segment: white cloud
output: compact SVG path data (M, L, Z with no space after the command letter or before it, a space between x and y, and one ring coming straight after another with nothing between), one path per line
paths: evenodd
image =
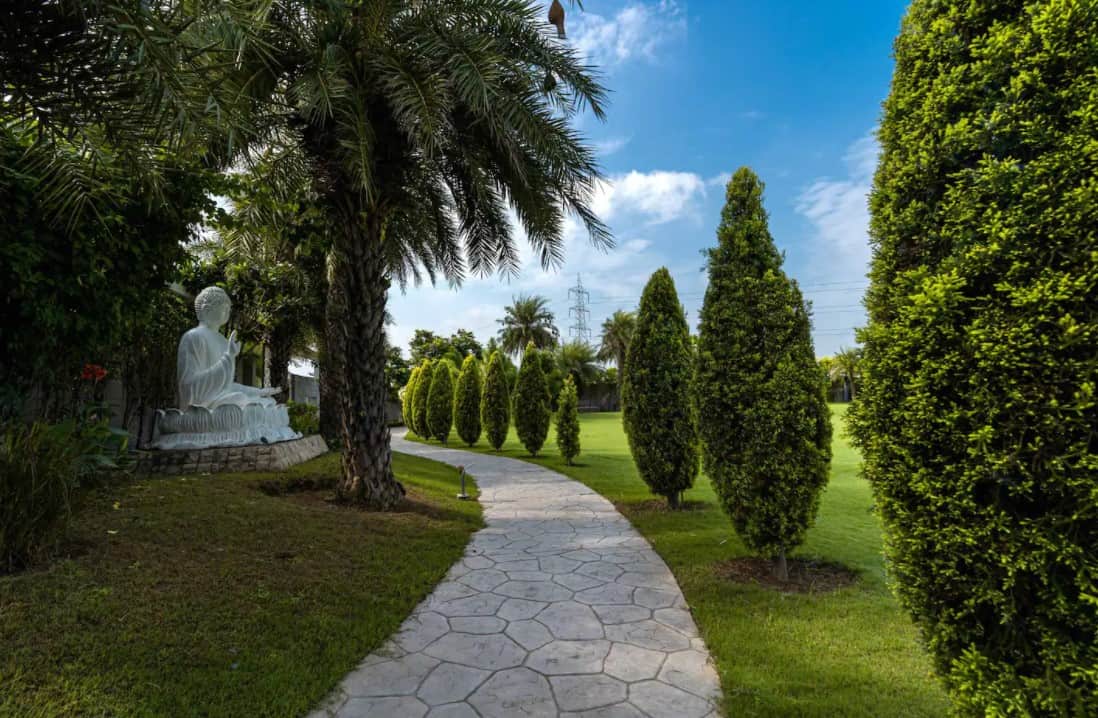
M705 180L705 185L712 187L719 187L723 189L731 179L731 173L727 172L722 172Z
M570 40L588 62L608 69L634 59L642 59L649 62L657 60L660 46L686 34L686 19L676 0L659 0L659 2L632 2L628 4L611 18L592 13L582 12L574 20L568 18Z
M873 172L876 165L879 148L875 135L871 132L849 146L843 158L847 170L845 178L819 178L800 194L796 202L796 210L810 221L815 231L816 243L814 254L820 254L838 261L828 263L835 267L842 267L838 280L864 278L870 256L868 236L869 215L867 197L871 189Z
M593 147L600 156L608 156L614 154L622 149L631 141L631 137L612 137L601 140L593 141Z
M635 171L613 177L603 184L593 203L594 209L606 222L630 214L641 215L647 222L657 224L669 222L695 213L697 201L705 195L706 182L695 173L656 170L646 173Z

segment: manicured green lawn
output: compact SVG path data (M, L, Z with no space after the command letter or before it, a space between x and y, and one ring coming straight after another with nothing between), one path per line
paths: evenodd
M482 525L479 503L456 501L457 472L443 464L396 454L395 470L409 491L409 499L392 513L367 513L328 505L325 490L271 497L254 488L259 480L280 477L329 477L338 472L338 455L330 454L279 475L257 474L130 480L87 492L74 522L69 557L19 575L0 577L0 716L302 716L375 647L388 637L461 555L471 533Z
M531 459L512 434L502 453L542 464L582 481L614 502L660 553L676 575L715 660L721 676L728 716L942 716L948 711L947 699L930 672L930 663L918 643L917 634L886 587L878 522L871 512L872 497L868 484L857 475L858 456L845 439L841 405L832 406L836 429L831 481L823 497L819 518L806 543L795 555L839 562L861 573L860 584L825 595L785 594L755 586L732 583L715 575L715 564L747 553L718 505L708 480L703 476L685 498L693 503L687 510L673 513L659 508L635 472L617 413L581 414L581 452L577 466L566 466L558 455L551 435L542 458ZM491 451L482 439L478 450Z

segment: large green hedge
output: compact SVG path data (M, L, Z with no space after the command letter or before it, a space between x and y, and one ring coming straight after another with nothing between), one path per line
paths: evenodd
M454 393L454 377L457 371L450 359L444 358L435 363L427 400L427 422L428 436L446 443L453 425Z
M622 397L623 425L638 473L653 493L665 497L671 507L678 507L682 491L691 487L698 472L697 434L691 404L690 392L692 351L688 325L671 276L666 268L661 268L652 275L643 292L623 374Z
M458 435L467 445L472 446L479 440L482 431L481 416L481 404L482 384L480 363L474 355L470 354L465 358L457 384L454 400L454 422Z
M420 366L420 373L414 388L412 400L412 414L413 422L412 427L416 434L423 438L429 438L430 434L428 423L428 398L432 381L435 364L431 359L424 359Z
M531 341L526 348L518 375L513 400L514 422L519 439L530 454L536 456L546 440L551 417L551 400L547 378L544 373L541 353Z
M497 452L506 440L510 427L510 395L504 356L498 351L493 351L489 358L486 371L481 402L481 417L487 440Z
M1031 2L915 0L895 45L896 67L880 130L881 155L871 199L871 236L874 246L861 389L854 408L854 431L886 530L888 564L901 601L914 617L961 714L978 716L1098 715L1098 404L1098 14L1094 3L1066 0Z
M801 543L818 510L820 493L828 480L831 432L823 375L815 359L807 307L798 288L782 271L782 258L771 237L763 201L763 182L746 166L735 173L726 187L726 202L717 232L718 245L707 253L709 282L700 316L695 388L704 466L723 507L744 543L755 552L775 559L778 576L786 576L786 554Z
M556 422L556 441L560 454L565 458L567 465L573 465L573 460L580 452L580 430L578 412L578 395L574 380L570 374L564 379L562 388L558 396Z

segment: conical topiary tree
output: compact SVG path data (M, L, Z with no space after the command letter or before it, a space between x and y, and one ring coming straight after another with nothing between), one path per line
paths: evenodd
M454 389L454 376L456 369L449 359L444 358L435 363L429 392L427 400L427 422L428 436L446 444L453 424Z
M672 508L679 507L682 492L691 487L698 472L697 437L691 405L690 389L692 352L688 325L671 276L667 268L661 268L652 275L644 290L627 354L622 381L623 424L638 473L653 493L665 497Z
M740 168L729 181L718 231L718 246L708 252L709 283L701 311L695 385L704 468L736 530L750 550L775 559L775 574L787 579L786 555L804 540L805 533L814 520L829 471L831 430L822 373L815 359L808 310L797 285L782 272L782 258L772 240L763 203L763 184L749 168Z
M423 438L429 438L430 434L427 421L428 409L428 397L433 377L434 361L425 358L420 367L420 373L414 391L412 403L413 429L417 435Z
M527 346L518 375L513 400L514 422L519 439L531 456L536 456L546 440L551 417L550 396L547 381L543 371L540 353L531 341Z
M889 571L902 605L911 613L961 716L1098 716L1098 403L1095 399L1098 349L1098 154L1098 78L1095 49L1098 15L1094 2L957 0L913 1L895 45L895 70L878 135L881 153L870 202L873 257L866 303L870 322L858 338L865 344L851 426L884 525Z
M457 384L454 400L454 422L458 435L467 445L472 446L479 440L481 433L481 402L482 386L480 365L475 356L469 355L464 360Z
M562 388L558 397L558 406L556 420L556 440L558 449L568 465L573 465L573 460L580 452L580 431L578 413L578 397L576 387L572 375L567 375L564 380Z
M489 358L486 371L481 402L481 418L486 437L493 449L499 451L506 440L510 427L510 396L503 355L498 351L493 351Z
M415 386L421 371L420 367L416 366L412 370L402 396L402 418L405 425L408 429L414 432L413 421L414 416L413 407L413 400L415 392Z

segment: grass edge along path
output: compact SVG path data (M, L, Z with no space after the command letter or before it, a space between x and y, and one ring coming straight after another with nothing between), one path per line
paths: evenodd
M887 588L878 520L872 512L871 488L858 474L859 456L845 438L845 405L832 405L834 440L830 482L823 495L819 516L806 541L792 556L838 562L860 574L857 585L824 594L787 594L754 585L735 583L718 575L721 562L748 554L723 513L704 474L684 496L685 510L668 512L637 476L621 426L621 413L581 414L581 452L574 466L568 466L557 453L552 432L545 445L545 455L532 459L517 441L513 431L499 454L532 462L577 479L612 501L668 563L685 595L720 674L727 716L942 716L948 712L948 700L931 671L931 666L911 623ZM447 446L494 454L483 438L471 449L456 439Z
M329 454L284 472L119 480L85 493L73 522L68 555L40 568L0 578L0 715L25 717L66 715L291 716L306 714L354 667L393 632L461 556L472 533L483 525L478 501L457 501L458 472L442 463L394 453L394 471L408 490L408 499L390 513L369 513L327 504L328 489L270 497L256 488L259 481L330 480L339 473L339 454Z

